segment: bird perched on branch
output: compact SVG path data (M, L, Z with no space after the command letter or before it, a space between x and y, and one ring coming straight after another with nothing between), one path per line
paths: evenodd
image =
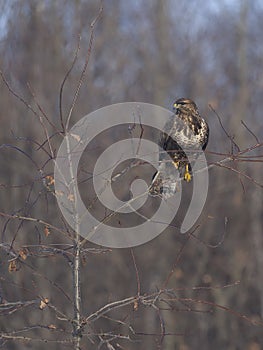
M180 98L174 102L173 107L174 113L170 118L165 125L159 141L159 145L162 149L159 155L159 167L153 178L149 191L151 195L161 195L166 198L168 198L176 192L176 187L178 180L178 175L186 181L190 182L192 178L192 168L190 163L192 163L198 158L198 152L205 150L208 142L209 134L209 128L207 123L200 115L197 107L194 101L186 98ZM168 161L166 153L168 153L170 157Z

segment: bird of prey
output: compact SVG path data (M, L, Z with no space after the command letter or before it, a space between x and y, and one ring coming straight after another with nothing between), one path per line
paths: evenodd
M151 185L149 189L149 193L154 196L161 196L165 198L168 198L175 194L178 177L183 178L186 182L190 182L192 178L192 170L191 166L198 157L198 152L205 149L207 145L209 136L209 128L207 122L200 116L196 103L190 99L186 98L180 98L174 102L173 107L174 113L166 123L165 125L159 141L159 145L162 150L159 155L159 165L158 170L153 177ZM170 155L168 162L166 153Z

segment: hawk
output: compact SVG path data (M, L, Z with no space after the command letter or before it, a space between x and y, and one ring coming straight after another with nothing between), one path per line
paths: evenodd
M207 122L200 116L196 103L190 99L184 98L180 98L174 102L173 107L174 113L170 118L165 125L159 141L159 145L162 150L159 155L159 161L160 161L158 170L153 177L151 185L149 189L149 193L154 196L161 196L165 198L168 198L176 192L176 187L178 180L175 170L177 169L181 178L183 178L186 182L190 182L192 178L192 170L191 166L198 156L198 151L205 150L208 142L209 134L209 128ZM167 152L172 160L167 161Z

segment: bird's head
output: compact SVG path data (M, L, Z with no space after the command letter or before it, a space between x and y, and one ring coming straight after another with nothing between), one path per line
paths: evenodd
M197 106L196 106L195 102L190 99L185 98L181 98L177 100L176 100L173 105L173 110L177 111L188 112L192 112L197 110Z

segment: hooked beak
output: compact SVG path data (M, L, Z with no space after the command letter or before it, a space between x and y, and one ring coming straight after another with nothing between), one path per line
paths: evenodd
M174 103L173 106L173 110L176 110L178 108L178 104L176 103Z

